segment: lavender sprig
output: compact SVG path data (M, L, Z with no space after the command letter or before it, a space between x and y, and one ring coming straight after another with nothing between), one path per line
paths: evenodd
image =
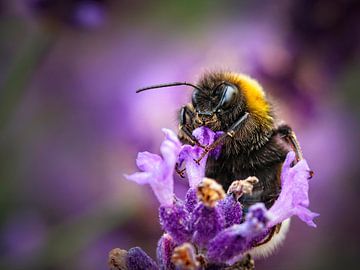
M292 166L295 155L292 151L288 154L284 163L281 176L281 193L271 208L267 210L262 202L252 205L244 219L241 205L238 200L242 195L251 193L253 185L259 181L256 177L250 177L244 180L233 181L226 195L221 185L214 180L204 177L207 154L198 164L195 160L203 154L204 148L199 146L181 145L175 133L164 128L165 138L160 148L161 155L144 152L138 154L137 165L141 171L130 175L125 175L127 179L142 184L149 184L153 190L160 203L159 212L160 223L165 233L159 241L157 249L157 264L146 253L139 248L134 248L126 252L120 252L122 259L115 260L126 264L125 269L131 270L141 269L229 269L239 264L238 260L250 260L245 255L266 237L271 232L273 227L291 216L296 215L310 226L315 226L313 218L319 215L309 210L308 185L310 169L304 159ZM174 197L174 180L173 176L176 164L185 167L189 182L189 189L184 200ZM209 146L222 133L215 133L205 127L199 127L193 134L202 146ZM213 150L210 154L219 155L221 148Z

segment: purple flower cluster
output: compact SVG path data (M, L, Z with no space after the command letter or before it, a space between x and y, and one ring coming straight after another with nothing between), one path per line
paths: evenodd
M296 215L310 226L315 226L313 220L318 214L311 212L307 207L309 206L308 191L309 167L304 159L292 166L295 156L293 152L289 153L284 163L281 177L282 185L282 191L275 203L268 211L262 202L251 206L245 216L237 199L245 193L251 193L253 184L259 180L254 176L244 180L235 180L226 194L221 185L211 179L204 177L207 154L200 162L196 161L204 151L202 147L212 144L221 133L215 133L204 126L195 130L193 134L198 140L201 146L182 145L175 134L170 130L164 128L165 138L160 148L161 156L146 152L139 153L136 161L138 167L141 171L125 177L140 184L150 184L160 203L159 214L160 224L165 232L158 242L157 253L157 262L153 261L140 247L121 252L121 269L223 269L230 266L240 260L249 251L268 236L273 227L290 217ZM185 166L190 187L183 201L174 195L174 176L175 167ZM218 156L220 149L215 149L208 154Z

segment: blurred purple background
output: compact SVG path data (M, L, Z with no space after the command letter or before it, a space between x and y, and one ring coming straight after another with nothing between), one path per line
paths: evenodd
M137 88L163 82L182 81L195 82L204 70L221 68L247 73L258 79L276 103L278 114L294 128L302 145L305 156L315 173L310 190L311 210L322 214L317 220L318 229L311 229L295 218L283 247L272 257L257 262L257 269L358 269L360 214L358 210L359 198L360 76L360 2L351 0L279 1L171 1L41 0L9 0L0 2L0 224L0 269L107 269L107 254L112 248L140 246L154 257L156 244L161 232L157 217L158 203L148 187L138 186L125 180L122 174L136 171L134 159L138 151L157 151L162 138L161 127L177 128L176 112L181 105L189 101L190 89L178 88L135 94ZM177 193L183 194L187 184L177 179Z

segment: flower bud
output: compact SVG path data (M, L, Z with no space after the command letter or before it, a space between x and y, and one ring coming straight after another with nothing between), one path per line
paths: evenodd
M163 228L166 232L170 234L174 241L178 244L188 241L191 237L189 230L189 215L183 203L176 201L173 205L169 206L160 206L159 210L159 214L160 222Z

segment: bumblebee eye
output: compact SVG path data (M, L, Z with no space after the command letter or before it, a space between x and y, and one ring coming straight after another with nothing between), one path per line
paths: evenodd
M232 85L226 84L223 91L222 97L220 101L219 106L222 109L226 109L230 107L234 102L238 93L238 90L236 86Z

